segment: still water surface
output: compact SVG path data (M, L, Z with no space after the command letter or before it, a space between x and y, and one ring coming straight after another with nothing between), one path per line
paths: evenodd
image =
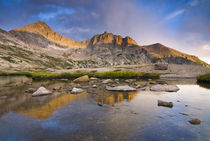
M57 140L73 140L96 141L106 140L115 141L163 141L176 141L180 140L191 141L210 141L210 89L205 88L195 84L195 80L181 81L167 81L172 84L177 84L180 89L178 92L174 93L161 92L141 91L129 93L116 93L98 90L90 91L75 95L67 93L62 93L49 96L37 97L30 97L32 95L24 92L29 88L38 88L42 85L51 90L56 86L68 87L72 82L51 81L41 82L33 82L29 79L24 77L0 77L0 141L27 141L48 140L52 141ZM174 108L157 107L157 99L168 101L174 102ZM192 125L187 121L193 118L198 118L203 122L199 125ZM102 103L103 106L100 106L96 103ZM184 113L188 115L180 114Z

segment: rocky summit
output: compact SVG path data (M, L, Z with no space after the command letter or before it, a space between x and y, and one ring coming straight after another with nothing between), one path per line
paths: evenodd
M111 33L105 32L102 34L98 34L89 39L85 41L75 41L69 38L62 36L55 32L44 22L38 21L38 22L29 24L25 26L9 31L5 31L0 28L0 66L1 70L33 70L37 69L40 70L47 69L53 71L53 69L61 69L84 68L93 68L110 66L127 65L152 64L157 63L182 64L196 64L204 66L209 66L208 64L200 60L198 57L186 54L165 46L159 43L151 45L146 46L142 46L138 45L136 41L129 37L128 36L124 38L119 35L115 35Z

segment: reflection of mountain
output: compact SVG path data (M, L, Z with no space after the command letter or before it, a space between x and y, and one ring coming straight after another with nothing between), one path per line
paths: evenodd
M76 95L68 94L62 95L58 97L56 97L51 100L43 105L39 106L35 106L33 107L28 109L24 107L22 107L16 110L19 114L25 115L33 118L37 118L41 120L45 120L49 118L54 112L55 111L63 106L65 106L70 103L76 100L87 97L87 93L84 93Z
M125 94L123 93L116 94L112 94L107 96L103 96L99 97L96 101L101 103L104 104L113 104L121 102L125 100L130 101L135 98L138 92L132 92L128 93Z

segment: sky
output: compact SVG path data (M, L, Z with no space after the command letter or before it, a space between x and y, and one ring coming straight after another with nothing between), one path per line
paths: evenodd
M80 41L89 39L96 34L100 34L105 31L124 36L130 36L141 45L147 45L156 43L160 43L164 45L189 54L197 56L210 64L210 0L0 0L0 28L8 31L40 20L46 23L55 31L72 39Z

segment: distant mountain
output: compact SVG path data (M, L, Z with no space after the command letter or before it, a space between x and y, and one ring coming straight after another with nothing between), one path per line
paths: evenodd
M208 64L200 60L198 57L186 54L167 47L159 43L151 45L145 46L141 46L137 44L135 40L128 36L124 38L119 35L115 35L111 33L104 32L103 34L98 34L94 36L88 40L84 41L75 41L64 36L60 36L57 32L55 32L44 22L39 21L10 31L9 32L0 29L0 63L0 68L20 68L20 66L33 69L34 68L54 68L58 69L75 68L100 67L108 66L113 65L125 65L144 64L148 64L160 62L164 62L174 64L197 64L205 66L209 66Z

